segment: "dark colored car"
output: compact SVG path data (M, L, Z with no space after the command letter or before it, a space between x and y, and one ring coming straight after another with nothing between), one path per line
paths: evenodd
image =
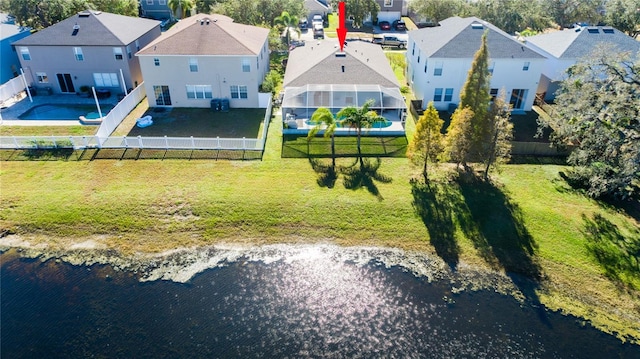
M418 28L433 27L439 26L439 24L435 22L420 22L416 23L416 25Z
M380 21L378 24L381 30L390 30L391 28L391 24L387 21Z
M406 25L404 21L402 20L395 20L393 23L393 28L398 31L405 31L406 29Z

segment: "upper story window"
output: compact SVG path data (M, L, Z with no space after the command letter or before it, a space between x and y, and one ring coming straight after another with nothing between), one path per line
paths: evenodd
M245 72L250 72L250 63L248 59L243 59L242 62L242 71Z
M190 72L198 72L198 59L196 58L190 58L189 60L189 64Z
M83 52L81 47L74 47L74 51L75 59L78 61L83 61L84 59Z
M154 58L154 65L156 66L160 66L160 62L159 58Z
M123 59L123 55L122 48L118 47L114 47L113 49L114 55L116 60L121 60Z
M529 61L525 61L527 62L524 62L522 70L524 71L528 71L530 66L530 62Z
M38 83L48 83L48 77L46 73L41 72L37 72L36 75L36 76Z
M452 100L453 92L453 88L446 88L445 91L444 101L447 102L453 101Z
M20 53L21 55L23 60L31 60L31 58L29 50L27 47L20 47Z
M166 5L166 0L159 0L159 5Z
M490 93L492 103L494 101L498 95L498 88L492 88L491 90L490 88Z
M384 0L383 6L386 7L392 7L393 5L393 0Z
M154 0L146 0L146 4L148 5L152 5L154 4Z
M442 76L443 68L443 62L441 61L437 61L434 68L434 76Z

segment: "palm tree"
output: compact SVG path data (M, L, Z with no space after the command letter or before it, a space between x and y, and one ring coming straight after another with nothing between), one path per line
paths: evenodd
M353 107L347 107L341 110L337 113L337 117L341 120L342 123L356 130L357 136L357 144L358 154L361 155L361 136L363 128L371 128L375 122L384 121L384 117L380 116L374 111L369 108L376 102L372 99L365 102L361 108Z
M311 121L316 124L309 132L307 137L309 141L314 137L315 137L320 130L324 129L324 137L331 137L331 149L333 162L335 167L335 131L338 124L333 114L328 108L320 107L312 114Z
M168 6L171 10L175 18L183 18L187 15L187 11L191 11L194 6L193 0L168 0ZM177 15L180 14L180 16Z
M298 27L299 20L297 16L293 15L290 15L287 11L283 11L280 16L279 16L274 19L274 23L277 25L281 25L285 27L285 30L287 46L288 48L290 44L290 32L291 28L295 29L296 33L300 36L300 31Z

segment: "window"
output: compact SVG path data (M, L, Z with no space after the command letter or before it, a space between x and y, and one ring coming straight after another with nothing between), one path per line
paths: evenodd
M146 4L148 5L152 5L154 4L154 0L146 0Z
M96 88L97 87L118 87L119 85L118 77L116 73L93 73L94 80Z
M114 55L116 60L121 60L123 59L123 55L122 48L116 47L114 47L113 50Z
M493 60L489 65L488 70L490 74L493 74L494 73L495 63Z
M510 101L510 104L512 104L514 110L522 110L524 107L525 102L527 94L527 90L525 89L513 89Z
M427 63L425 63L424 69L424 73L427 73Z
M498 95L498 88L492 88L491 90L490 88L490 93L492 103L495 99Z
M384 0L383 6L386 7L392 7L393 5L393 0Z
M441 88L436 88L434 94L433 102L438 102L442 101L442 97L443 89Z
M140 45L139 40L135 40L135 46L137 51L141 50L140 49Z
M434 70L434 76L441 76L443 71L443 62L439 61L437 62L436 62Z
M198 72L198 59L196 58L190 58L189 61L189 66L190 72Z
M447 102L448 102L452 101L453 89L454 88L446 88L445 91L444 101Z
M525 61L522 69L523 71L527 71L529 70L530 62L526 61L526 63Z
M126 47L126 48L128 59L131 59L132 58L132 54L131 50L129 46Z
M38 83L48 83L48 77L46 73L38 72L37 71L36 76Z
M187 98L192 99L212 98L212 87L209 85L186 85L187 97Z
M166 0L159 0L159 5L166 5Z
M82 48L78 47L74 47L74 54L77 61L82 61L84 60L83 51L82 53Z
M250 72L250 63L248 59L243 59L242 62L242 71L245 72Z
M239 99L237 98L243 99L247 99L248 97L247 90L247 86L230 85L231 94L231 98L234 99Z
M165 85L161 86L153 86L155 96L156 100L156 105L163 106L169 106L171 105L171 101L169 87Z
M30 60L31 60L31 58L29 50L27 47L20 47L20 53L22 57L22 59L27 61Z
M417 58L417 63L420 63L420 53Z
M160 66L160 62L159 58L154 58L154 65L156 66Z
M415 42L413 42L412 45L412 56L415 55Z

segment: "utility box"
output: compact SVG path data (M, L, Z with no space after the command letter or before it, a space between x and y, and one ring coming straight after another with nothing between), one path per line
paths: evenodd
M214 111L220 111L221 109L221 100L219 99L213 99L210 101L211 107L211 109Z
M220 110L224 112L228 112L230 108L230 106L229 99L228 99L224 98L226 99L221 99L221 108Z

